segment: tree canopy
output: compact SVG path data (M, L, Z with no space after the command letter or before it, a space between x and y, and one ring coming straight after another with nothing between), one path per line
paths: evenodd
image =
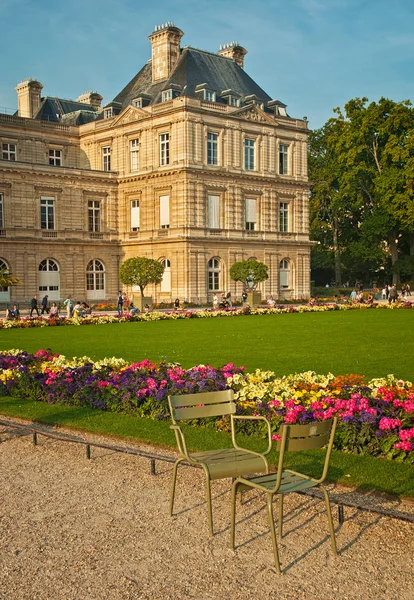
M311 238L320 242L321 247L313 251L313 266L329 265L337 283L341 283L344 270L347 278L374 279L382 274L393 277L393 282L398 282L400 275L406 277L414 271L414 109L409 101L395 102L385 98L369 103L367 98L357 98L345 104L344 113L340 108L335 109L336 116L332 118L320 129L311 133L309 147L309 170L311 185ZM324 252L328 260L321 260Z
M146 286L151 283L157 284L162 281L164 270L164 266L159 262L157 260L144 257L135 257L128 259L121 264L119 275L120 280L124 285L137 286L140 288L142 298L144 295L144 291Z
M246 260L244 261L239 261L233 264L230 268L230 276L233 281L239 281L243 283L246 288L254 290L261 281L268 279L268 268L264 263L254 260Z
M0 287L2 288L6 288L12 286L21 284L22 282L20 279L14 276L6 269L0 269Z

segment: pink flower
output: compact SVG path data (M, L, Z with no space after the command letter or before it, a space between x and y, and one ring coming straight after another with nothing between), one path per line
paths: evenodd
M394 429L398 427L401 427L402 423L400 419L396 419L388 418L385 417L380 420L379 425L379 429L381 430L385 430Z
M277 441L281 440L281 436L278 434L273 434L272 436L272 440Z
M98 386L99 388L103 388L108 386L110 385L108 381L98 381Z
M414 446L411 442L407 441L403 441L395 444L394 443L394 448L405 451L410 451L414 450Z
M414 426L413 428L405 430L400 430L399 435L399 436L402 441L406 441L410 439L414 438Z

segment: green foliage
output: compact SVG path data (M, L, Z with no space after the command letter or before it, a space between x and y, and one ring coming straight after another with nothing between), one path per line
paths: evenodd
M255 289L260 282L268 279L268 267L264 263L254 260L247 260L245 261L238 261L231 266L229 273L232 280L242 282L246 288Z
M6 288L12 286L14 286L22 283L22 281L18 278L12 275L8 270L4 269L0 269L0 288Z
M144 257L133 257L123 262L120 268L119 278L123 284L133 286L139 286L142 297L144 294L144 290L147 285L151 283L157 284L161 282L164 270L164 268L162 264L156 260Z

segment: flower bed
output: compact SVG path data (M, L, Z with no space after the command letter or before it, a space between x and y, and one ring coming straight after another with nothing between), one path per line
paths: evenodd
M271 315L350 310L373 310L378 309L385 310L408 309L414 308L414 303L406 302L404 303L382 304L341 304L335 303L321 304L291 305L271 307L262 307L252 308L248 306L241 308L193 310L165 311L155 311L147 313L140 313L132 316L128 314L118 315L98 314L87 316L83 318L74 317L69 319L62 316L56 318L40 317L24 317L16 321L0 319L0 329L17 328L46 327L77 325L111 324L112 323L169 320L176 320L202 318L237 317L252 315Z
M186 370L177 364L162 363L157 365L147 360L132 364L120 359L112 358L94 362L88 357L70 359L41 349L33 355L18 350L0 353L0 394L59 404L79 406L161 419L168 418L167 395L220 390L228 388L234 389L239 414L263 414L270 422L276 440L281 423L303 423L338 416L340 421L334 447L344 451L383 457L414 463L414 387L411 382L398 380L392 375L367 382L360 375L335 376L331 374L319 375L313 372L302 373L279 378L274 373L257 370L253 373L245 373L243 368L229 364L219 369L202 365ZM229 428L228 418L220 419L207 419L206 423L224 430ZM251 433L247 422L244 432Z

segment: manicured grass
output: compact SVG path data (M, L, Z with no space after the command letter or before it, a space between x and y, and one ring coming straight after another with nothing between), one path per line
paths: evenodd
M279 375L310 370L325 373L329 371L335 374L359 373L371 378L392 373L403 379L414 380L414 337L412 333L414 321L414 310L369 310L229 318L131 323L91 326L1 330L0 335L0 349L20 348L32 352L44 347L69 356L89 355L94 359L114 356L137 362L145 358L156 361L165 360L179 362L186 368L201 363L220 366L228 362L246 366L249 371L259 368L273 370Z
M20 417L43 423L71 428L85 432L86 436L88 432L132 439L160 446L160 454L163 447L175 447L175 439L167 421L160 422L128 415L102 412L96 410L45 404L40 402L32 402L6 397L0 397L0 413L9 417ZM355 456L333 451L328 480L357 488L361 491L376 490L385 493L410 497L414 497L414 468L408 465L369 457ZM231 446L231 439L229 434L202 427L186 427L186 436L189 449L200 451ZM320 476L324 456L322 451L307 452L289 453L287 463L290 467L314 476ZM251 437L240 436L238 440L243 447L258 450L264 450L266 441ZM273 450L269 457L269 463L277 463L277 453Z

